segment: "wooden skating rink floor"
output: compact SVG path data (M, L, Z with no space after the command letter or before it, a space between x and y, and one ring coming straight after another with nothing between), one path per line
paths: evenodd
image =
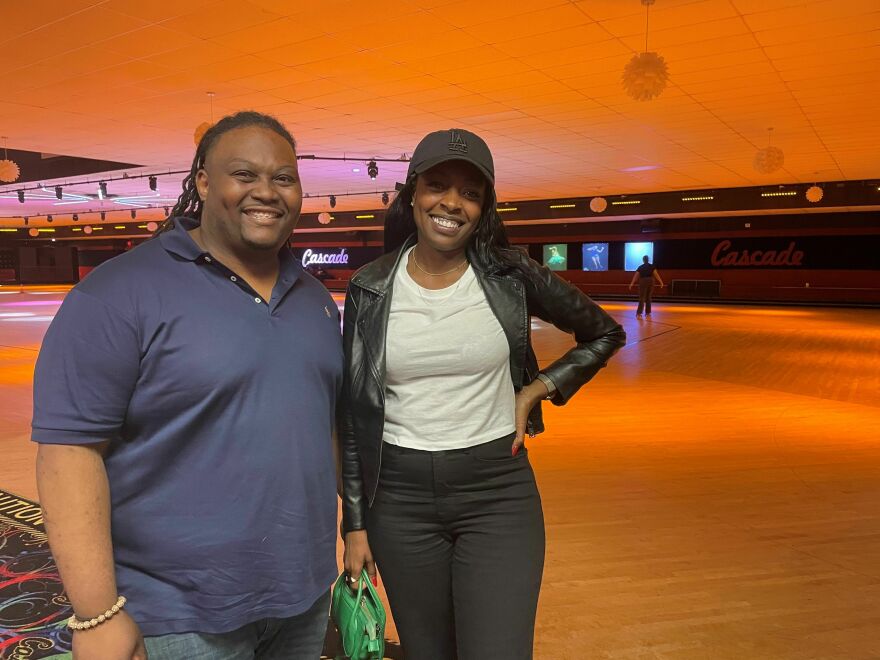
M880 658L880 310L657 304L651 321L637 321L633 304L614 302L603 306L627 327L628 344L602 373L565 407L546 409L547 433L530 442L530 454L541 488L547 525L548 549L536 635L536 658L543 660L607 658L646 659L775 659L832 658L844 660ZM32 369L43 334L65 291L55 288L20 290L0 288L0 487L35 500L34 447L29 441ZM568 349L569 337L536 321L533 340L543 365Z

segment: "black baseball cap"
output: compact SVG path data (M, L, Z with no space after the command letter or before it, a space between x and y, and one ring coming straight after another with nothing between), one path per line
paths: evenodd
M490 149L483 139L471 132L463 129L451 129L433 132L424 137L416 147L409 164L407 175L408 180L415 175L420 174L441 163L452 160L462 160L473 164L487 179L493 187L495 182L493 158Z

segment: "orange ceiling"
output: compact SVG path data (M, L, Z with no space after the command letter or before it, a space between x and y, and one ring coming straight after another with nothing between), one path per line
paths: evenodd
M145 164L143 172L189 168L193 150L192 129L212 115L207 91L214 92L213 117L240 109L255 109L279 116L297 137L300 153L353 157L355 162L301 162L304 187L310 195L392 189L406 163L381 163L378 181L369 181L363 163L371 157L395 158L410 152L425 132L459 125L481 134L495 151L500 199L509 200L880 177L880 102L876 87L880 62L880 2L876 0L657 0L650 12L649 47L666 58L671 82L659 99L635 102L622 91L621 72L632 55L645 47L645 9L638 0L323 0L309 4L278 0L66 0L62 2L9 2L0 7L0 38L4 55L0 84L0 131L12 148ZM754 152L767 144L767 128L773 126L773 144L785 150L785 168L769 176L752 168ZM379 195L340 197L337 209L378 207ZM0 198L0 217L21 213L16 199ZM180 177L163 177L161 187L175 197ZM305 211L325 210L326 198L306 200ZM0 194L17 190L13 184L0 187Z

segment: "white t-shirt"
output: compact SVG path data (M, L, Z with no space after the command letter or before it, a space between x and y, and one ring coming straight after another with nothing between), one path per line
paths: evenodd
M509 365L510 349L504 331L490 307L478 280L469 266L457 283L447 288L438 290L423 289L409 276L406 266L411 248L402 258L395 277L386 341L386 385L384 442L409 448L433 451L456 449L477 445L505 436L515 431L515 393Z

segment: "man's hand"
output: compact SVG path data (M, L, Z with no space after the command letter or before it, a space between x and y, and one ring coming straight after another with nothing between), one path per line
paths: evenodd
M516 394L515 403L516 436L510 453L515 456L523 445L528 422L528 418L531 411L538 402L546 397L549 393L546 385L541 381L537 379L524 387Z
M73 632L73 660L147 660L147 654L142 634L136 623L125 611L121 610L109 620L87 630Z

